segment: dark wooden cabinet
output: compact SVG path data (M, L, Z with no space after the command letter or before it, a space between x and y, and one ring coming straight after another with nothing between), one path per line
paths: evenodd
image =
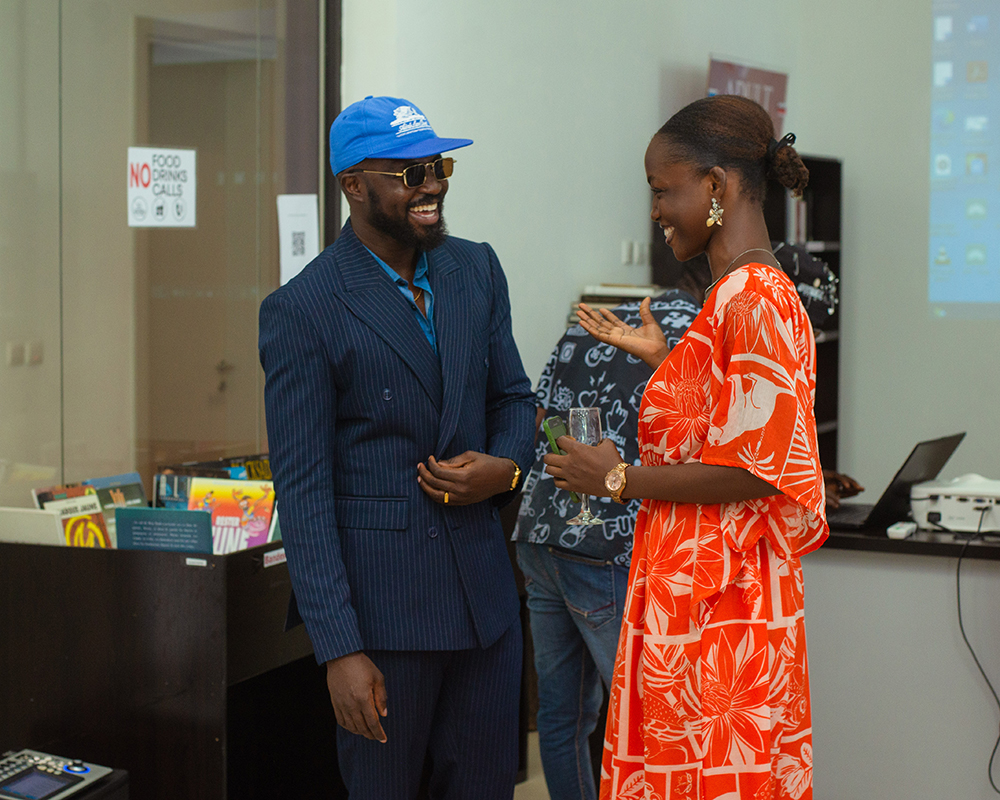
M264 554L280 548L280 542L224 556L193 556L181 553L74 548L0 543L0 751L28 747L128 770L131 796L151 800L243 798L344 798L336 764L335 721L326 691L324 671L315 663L305 629L282 630L291 585L286 564L264 567Z
M839 283L841 254L842 163L837 159L809 156L801 156L810 173L810 180L801 200L793 199L785 188L774 182L769 182L764 208L765 219L771 240L804 245L808 251L826 263ZM815 409L820 457L824 468L836 469L839 410L839 340L840 316L839 307L821 326L814 325L817 348ZM693 260L683 265L674 258L658 225L654 221L651 242L652 283L666 287L678 286L698 295L698 287L709 283L707 262L699 264Z

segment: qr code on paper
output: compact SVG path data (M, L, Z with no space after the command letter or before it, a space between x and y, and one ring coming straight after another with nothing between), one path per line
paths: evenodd
M294 231L291 233L292 243L292 256L304 256L306 248L305 239L306 235L304 231Z

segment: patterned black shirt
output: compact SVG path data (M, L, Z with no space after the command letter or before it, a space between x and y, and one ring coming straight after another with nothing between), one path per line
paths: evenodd
M558 415L566 419L570 407L598 407L602 409L602 434L613 441L627 462L639 465L638 434L638 412L643 392L653 371L642 361L610 345L599 343L578 325L569 328L557 344L544 369L536 390L537 403L549 416ZM547 437L540 431L536 454L536 461L526 478L518 520L512 539L541 544L548 544L625 566L630 562L635 521L641 501L636 499L624 505L613 502L610 498L591 498L591 509L604 523L588 526L566 526L565 521L577 513L579 505L571 500L570 493L556 488L541 459L549 450ZM663 328L670 348L674 346L700 311L700 304L690 294L672 289L654 298L650 309ZM615 308L614 313L627 324L638 326L640 299Z

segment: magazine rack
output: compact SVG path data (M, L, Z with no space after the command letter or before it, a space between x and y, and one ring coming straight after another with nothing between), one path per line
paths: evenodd
M0 695L0 751L29 747L128 770L132 796L157 800L270 797L333 798L346 796L338 776L333 742L335 722L327 695L323 670L316 664L303 626L283 632L290 587L287 565L265 566L265 555L282 549L279 542L223 556L0 543L0 672L6 685Z

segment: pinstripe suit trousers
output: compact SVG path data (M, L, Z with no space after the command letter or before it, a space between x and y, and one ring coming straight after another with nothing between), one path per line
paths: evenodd
M428 793L433 800L511 800L516 775L522 642L521 626L518 620L491 647L451 651L372 651L367 653L385 677L389 714L381 721L388 740L383 744L338 728L338 750L341 773L351 800L414 800L418 795L426 761L430 761ZM393 702L403 696L406 703Z

